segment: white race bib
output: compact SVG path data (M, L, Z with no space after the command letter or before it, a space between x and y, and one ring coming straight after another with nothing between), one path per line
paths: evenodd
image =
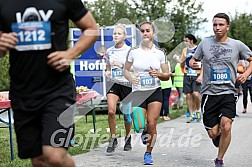
M112 78L115 79L119 79L124 78L123 71L122 69L118 68L113 68L112 71Z
M157 85L157 83L156 78L151 77L148 72L143 72L145 73L140 74L140 85L141 89L152 88L156 87Z
M37 50L41 50L50 49L51 47L51 24L50 22L36 21L31 21L33 22L13 23L12 24L12 31L17 33L18 35L18 43L16 44L16 48L18 51Z

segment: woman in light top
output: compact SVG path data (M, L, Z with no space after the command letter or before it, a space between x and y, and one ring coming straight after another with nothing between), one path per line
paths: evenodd
M251 81L251 75L249 75L245 82L241 84L243 97L243 109L242 113L244 113L244 115L247 111L248 97L248 93L250 97L250 101L252 104L252 90L250 85L249 84ZM242 65L237 67L237 69L238 75L244 73L244 72L247 68L249 66L249 62L245 60L240 60ZM239 66L239 63L238 64Z
M107 149L107 153L111 153L115 151L115 148L119 145L116 136L116 121L115 117L118 100L122 101L122 105L128 104L132 99L128 96L132 90L130 82L123 76L123 69L127 54L130 49L130 46L126 45L124 41L126 38L126 27L122 24L118 24L114 29L113 34L113 38L115 45L111 47L107 50L105 58L106 60L106 75L108 79L107 86L107 90L108 90L107 94L108 114L108 121L112 140L110 140L109 145ZM124 151L128 151L131 150L131 139L130 132L132 124L132 120L129 113L126 115L124 115L126 134L125 140ZM126 110L121 112L126 113ZM124 108L126 107L121 107Z
M142 39L140 45L136 47L131 49L128 53L124 69L124 75L132 84L132 89L133 93L132 98L132 105L134 111L134 107L141 107L144 114L144 116L147 120L147 124L142 134L142 140L144 144L147 144L147 148L144 157L144 164L149 165L153 164L152 156L151 154L156 138L157 133L156 128L157 121L162 105L162 93L160 80L169 80L169 72L167 63L164 52L157 47L154 43L155 30L154 25L150 22L144 22L140 24L140 32ZM132 65L134 69L134 76L131 76L130 71ZM162 74L160 71L161 68Z

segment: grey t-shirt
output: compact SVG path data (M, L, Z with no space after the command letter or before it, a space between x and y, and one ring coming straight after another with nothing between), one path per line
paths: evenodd
M241 41L230 38L228 38L227 42L221 43L217 42L215 38L206 38L201 41L193 57L196 59L202 60L203 66L203 77L201 90L201 94L215 95L228 94L236 94L235 84L237 76L237 65L239 60L242 59L247 60L252 54L251 50L243 43Z

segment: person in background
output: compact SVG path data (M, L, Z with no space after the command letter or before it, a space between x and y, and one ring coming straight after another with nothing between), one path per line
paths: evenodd
M124 75L132 84L132 104L133 108L136 107L140 107L142 112L144 113L144 116L147 120L147 124L141 136L143 144L148 145L144 154L144 165L153 165L152 153L151 155L156 140L157 134L156 126L162 105L162 93L160 80L164 81L169 79L169 71L164 52L157 47L154 43L154 37L156 33L154 25L150 22L144 22L140 24L141 44L138 46L131 49L128 53L124 69ZM132 65L134 69L134 76L131 76L130 71Z
M245 68L246 68L243 60L240 60L237 65L237 76L239 76L239 74L244 72ZM235 87L237 90L238 97L240 97L241 94L242 96L242 88L241 83L240 83L236 81L235 83Z
M251 83L251 75L250 75L245 82L241 84L243 97L243 109L242 113L245 113L243 114L247 113L248 96L248 91L250 96L250 101L252 104L252 90L250 86L249 85L250 81ZM247 68L249 64L247 61L242 60L243 62L243 66L239 66L238 65L237 70L239 74L245 73L244 72Z
M203 65L203 76L201 92L202 96L201 106L203 114L203 122L209 136L212 140L214 145L219 148L217 157L214 162L216 167L224 167L223 159L230 144L231 140L231 135L232 123L235 117L236 111L236 103L238 99L235 84L236 81L244 83L251 74L252 70L252 53L248 46L247 46L242 42L228 37L228 31L230 27L230 20L228 15L224 13L217 13L213 18L213 30L216 36L209 38L204 38L200 43L194 55L189 64L192 69L197 69L199 65L196 61L202 60ZM246 60L250 63L245 71L237 77L237 65L240 58Z
M122 101L122 109L125 110L125 105L131 102L131 98L128 95L132 92L131 84L123 75L123 70L124 64L126 60L126 56L131 47L124 42L126 38L126 28L124 24L119 24L115 26L113 33L113 39L116 44L108 49L105 57L106 61L106 75L108 78L107 87L108 85L109 89L107 93L108 115L108 121L111 135L111 139L107 148L107 153L111 153L115 151L115 148L119 145L116 137L116 119L115 117L118 100ZM130 132L132 125L132 120L129 113L125 115L126 111L122 111L124 115L126 134L125 140L124 151L128 151L131 150L131 137Z
M237 76L239 76L239 74L244 72L245 66L244 62L242 61L244 60L239 60L238 64L237 65ZM240 97L241 96L243 91L242 88L242 84L240 82L236 81L235 84L235 86L237 93L239 99ZM236 115L234 116L239 117L239 114L238 116L237 112L236 110Z
M162 118L166 121L168 121L172 118L169 117L169 110L170 108L169 103L169 99L171 91L172 86L172 82L171 78L167 81L161 81L162 94L163 98L162 107L160 113L160 118ZM171 71L170 64L170 63L171 62L167 61L168 63L169 71ZM165 48L162 48L162 49L166 55L167 52Z
M199 68L194 70L189 67L189 62L195 52L197 48L197 40L194 35L190 34L186 34L184 37L184 42L187 47L183 49L181 58L176 53L173 57L181 64L185 63L184 74L183 87L183 91L186 95L187 104L190 114L189 119L186 123L191 123L196 122L200 120L200 116L198 119L197 115L200 115L201 111L200 110L200 92L202 75L201 74L201 66L199 66ZM198 63L201 64L200 60Z
M173 106L172 105L172 109L183 109L184 100L183 87L183 82L184 74L180 63L177 63L175 67L174 73L172 74L174 77L174 84L173 84L176 89L178 93L178 96L177 96Z
M30 158L33 167L49 166L54 167L74 167L75 164L72 158L67 152L70 143L69 138L74 135L74 107L71 106L76 102L76 90L74 81L70 69L70 63L81 54L87 50L97 39L99 32L95 21L92 15L80 0L56 1L47 0L41 1L28 1L11 0L7 1L0 1L0 57L4 55L9 51L9 55L10 67L9 71L10 79L10 89L9 93L13 112L15 132L17 140L18 156L22 159L26 159ZM83 32L79 39L73 47L68 48L68 38L69 20L72 20Z

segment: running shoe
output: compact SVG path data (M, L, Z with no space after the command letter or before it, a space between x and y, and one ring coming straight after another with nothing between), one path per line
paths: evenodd
M219 145L221 134L219 134L216 138L212 139L212 141L215 147L219 147Z
M131 142L131 135L129 138L125 137L125 140L124 151L128 151L132 149Z
M242 113L246 113L247 111L248 110L244 108L242 112Z
M144 163L142 164L147 165L153 165L153 161L151 153L147 153L147 151L144 155Z
M214 161L215 163L215 167L224 167L224 165L223 160L219 160L217 157Z
M118 143L117 138L112 138L109 143L109 144L107 148L107 153L112 153L116 150L115 149L118 145Z
M193 117L195 116L190 116L188 121L186 122L189 123L196 123L197 122L197 118Z
M202 117L201 112L200 111L196 111L196 114L197 122L200 122Z
M147 143L147 131L143 131L141 135L141 139L143 144L146 145Z
M187 108L186 116L189 117L190 117L191 114L190 113L189 109Z

